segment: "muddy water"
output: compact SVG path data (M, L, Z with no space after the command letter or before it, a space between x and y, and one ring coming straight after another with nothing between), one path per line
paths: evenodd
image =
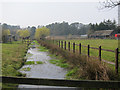
M36 64L36 63L32 65L25 65L20 69L20 73L21 72L26 74L26 77L33 78L42 78L57 79L64 79L67 72L68 71L60 67L53 64L49 63L49 60L52 59L48 54L47 52L42 52L38 50L40 49L36 48L31 48L27 51L29 52L27 53L32 55L28 57L27 60L28 61L36 61L34 62L38 61L42 61L44 63L42 64ZM22 89L23 88L55 88L57 87L55 86L46 86L30 85L20 85L17 87ZM23 71L22 69L27 67L29 67L32 69L29 71ZM61 88L59 87L58 87L57 88Z

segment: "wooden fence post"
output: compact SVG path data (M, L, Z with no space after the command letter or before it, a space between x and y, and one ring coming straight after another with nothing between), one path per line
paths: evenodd
M88 58L90 55L90 45L88 45Z
M115 51L115 71L117 75L118 73L118 56L119 52L118 54L118 48L116 48Z
M68 49L70 52L70 42L68 42Z
M79 45L79 54L81 54L81 42Z
M63 41L61 41L61 48L63 48Z
M101 62L101 46L99 46L99 59Z
M73 43L73 53L75 53L75 43Z
M66 40L64 43L64 48L66 51Z
M59 48L60 46L60 40L59 42Z

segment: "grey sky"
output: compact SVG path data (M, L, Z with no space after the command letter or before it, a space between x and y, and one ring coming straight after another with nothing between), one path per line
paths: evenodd
M32 26L45 25L50 24L56 22L60 22L65 21L71 23L76 22L80 22L85 24L92 23L100 22L104 20L105 19L109 19L113 20L114 18L116 21L118 16L117 7L113 9L109 10L105 9L106 10L100 10L97 8L101 5L97 2L5 2L3 3L2 4L2 23L5 23L13 25L19 25L23 27ZM1 19L1 15L0 17Z

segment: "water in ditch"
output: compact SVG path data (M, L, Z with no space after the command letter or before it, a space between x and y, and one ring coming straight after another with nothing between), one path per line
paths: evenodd
M48 52L43 52L39 51L39 50L35 44L35 48L30 48L27 53L28 53L27 59L26 63L28 61L34 61L34 62L38 61L42 61L44 63L42 64L37 64L37 63L30 65L25 65L20 69L20 73L21 72L26 74L26 77L31 78L41 78L56 79L65 79L65 76L67 72L67 70L65 69L50 63L49 60L52 59L49 55ZM48 86L38 85L40 86L36 85L21 85L21 83L18 87L18 89L23 90L21 89L30 88L35 88L33 89L38 88L38 89L43 88L62 88L62 89L63 90L63 88L68 88L69 87L64 87L52 86ZM26 68L28 67L32 69L29 71L24 70L22 69ZM73 90L73 88L71 89Z

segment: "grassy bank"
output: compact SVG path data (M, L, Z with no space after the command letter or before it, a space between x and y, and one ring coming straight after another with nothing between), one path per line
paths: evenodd
M67 75L67 78L70 79L80 79L95 80L120 80L119 77L120 76L115 75L115 71L111 68L105 64L100 62L98 61L100 60L96 60L93 58L89 58L89 59L84 55L79 55L77 52L76 54L66 51L65 51L57 46L58 45L54 45L43 41L39 41L39 43L42 43L42 45L48 48L50 52L55 54L57 57L58 55L62 57L67 61L64 61L65 64L66 62L69 66L69 71ZM52 63L59 63L59 61L53 60L49 61Z
M27 47L26 44L22 44L21 42L13 42L12 44L8 43L4 44L3 42L2 47L2 75L5 76L23 76L23 74L22 74L17 70L20 69L22 66L22 64L23 66L25 61L24 56L26 55L26 51ZM17 85L3 84L3 88L7 88L16 86Z
M114 50L117 48L118 48L118 40L110 39L82 39L80 40L63 40L67 42L67 50L68 48L68 42L71 42L71 51L73 48L73 44L72 43L74 42L79 45L80 42L82 46L83 45L87 46L89 43L90 47L93 47L98 48L100 45L102 49ZM102 50L102 59L107 60L113 62L115 62L115 53L113 52L104 51ZM98 57L99 55L99 51L95 49L90 49L90 56L94 56ZM81 50L83 51L81 51L83 54L87 54L87 47L82 47ZM79 50L79 48L80 47L76 46L76 50ZM64 43L63 44L64 46Z

